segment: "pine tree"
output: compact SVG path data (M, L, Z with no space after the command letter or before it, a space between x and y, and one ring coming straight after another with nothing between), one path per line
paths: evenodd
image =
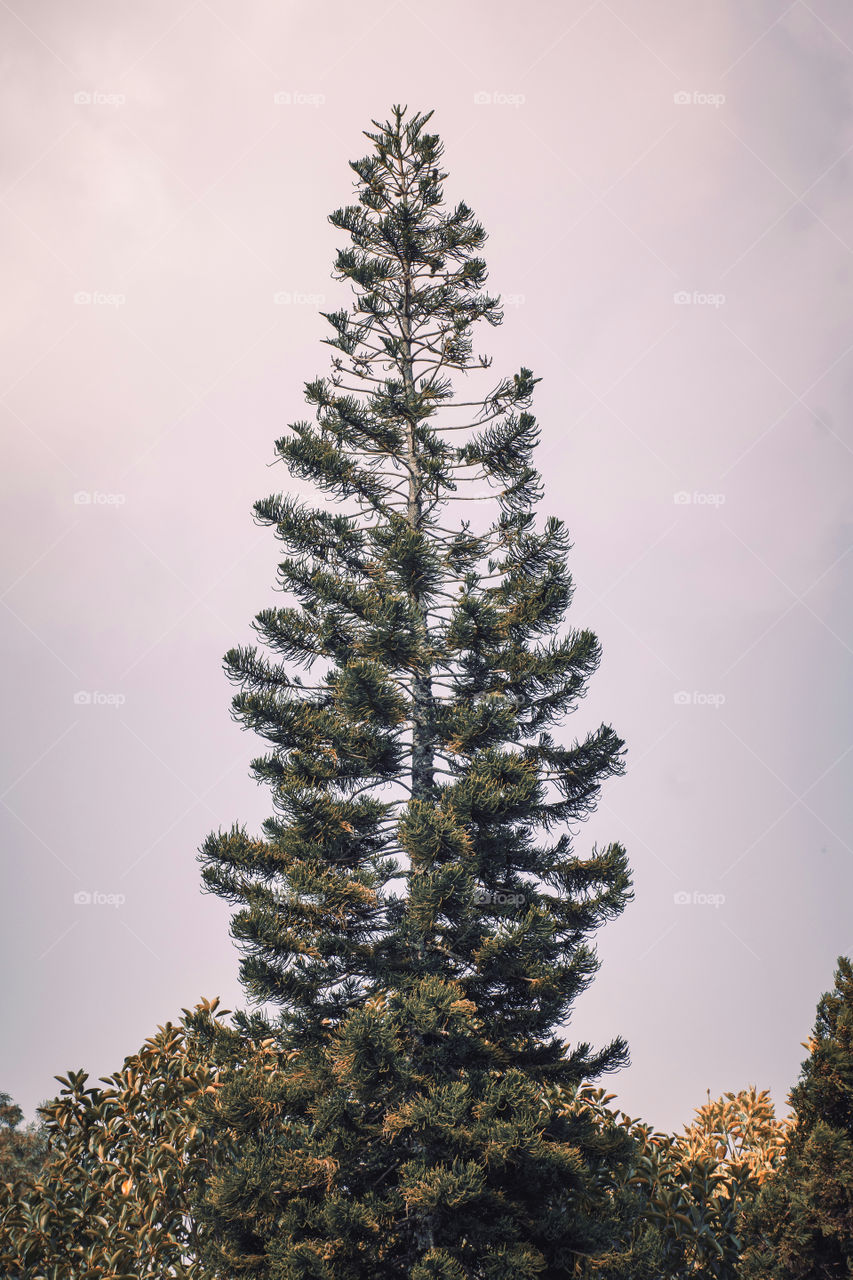
M853 965L848 957L839 957L833 991L824 994L819 1001L813 1034L806 1046L810 1052L789 1099L795 1115L787 1136L781 1170L764 1184L752 1210L746 1214L747 1245L740 1273L748 1280L848 1280L853 1273Z
M626 855L619 844L575 855L570 827L591 812L603 780L623 769L624 744L606 724L565 747L551 733L582 697L601 652L591 631L561 631L572 594L566 527L555 517L536 522L543 486L532 459L540 434L529 408L536 379L527 367L494 383L487 358L473 356L472 327L501 323L500 301L485 292L484 231L466 204L444 204L441 140L426 129L430 116L398 109L370 133L371 154L353 164L358 200L329 218L350 240L337 254L335 276L355 291L351 307L329 313L332 372L304 386L314 420L293 422L275 448L293 478L316 489L314 506L288 493L257 502L254 512L286 545L277 583L289 600L256 616L260 646L235 648L225 656L236 719L270 744L251 771L272 790L274 813L256 839L240 826L209 836L201 851L205 886L237 906L231 930L242 950L241 977L251 1000L277 1009L278 1071L240 1074L216 1098L219 1118L242 1132L241 1159L219 1171L204 1211L218 1242L209 1262L227 1275L432 1280L570 1275L578 1259L614 1246L603 1205L612 1172L631 1146L623 1131L603 1131L583 1109L568 1112L548 1095L626 1064L628 1050L620 1037L596 1052L584 1042L569 1049L559 1032L599 964L589 936L632 897ZM260 1012L245 1021L257 1036Z

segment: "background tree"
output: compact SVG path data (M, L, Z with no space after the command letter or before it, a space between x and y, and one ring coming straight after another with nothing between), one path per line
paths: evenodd
M805 1046L810 1051L790 1098L794 1115L785 1146L784 1160L778 1173L767 1181L746 1219L747 1246L741 1270L745 1280L836 1280L853 1276L853 967L848 957L839 957L833 990L820 997L813 1034Z
M786 1123L776 1118L769 1092L752 1087L737 1093L728 1093L697 1108L694 1120L672 1139L657 1142L660 1178L646 1185L651 1194L650 1219L662 1229L675 1257L683 1248L683 1259L672 1274L704 1280L736 1280L743 1244L743 1216L765 1181L781 1163Z
M368 135L373 151L353 164L359 201L330 215L351 242L337 254L336 277L354 287L352 308L329 313L332 375L305 384L315 420L294 422L275 447L297 485L307 481L317 493L313 507L289 492L255 504L257 520L274 528L287 549L278 577L289 603L260 612L254 626L264 648L235 648L225 658L236 718L269 744L252 773L271 787L275 812L257 839L238 826L208 837L201 854L207 888L237 905L231 931L242 948L241 977L252 1000L275 1007L282 1071L258 1079L245 1071L215 1099L216 1115L240 1135L239 1156L213 1180L205 1211L218 1243L210 1264L233 1276L437 1279L563 1277L610 1245L608 1216L590 1210L631 1146L622 1130L597 1128L591 1113L552 1106L546 1088L577 1085L627 1062L625 1043L568 1048L559 1032L598 966L589 936L631 897L626 854L617 843L578 857L569 827L590 813L604 779L622 771L623 743L607 725L564 747L550 733L581 699L601 652L591 631L561 631L572 593L566 526L555 516L536 522L542 484L532 461L539 434L529 406L536 380L527 368L494 383L473 355L472 326L501 322L498 300L484 292L483 229L465 204L443 205L442 142L425 128L430 117L398 109Z
M612 1257L590 1259L583 1274L593 1280L736 1280L742 1249L743 1216L767 1178L780 1166L786 1125L776 1118L768 1092L752 1089L727 1094L698 1108L694 1120L679 1134L667 1135L610 1107L613 1095L587 1086L563 1095L564 1106L592 1108L602 1127L620 1126L633 1142L632 1156L620 1168L617 1186L611 1194L614 1240L620 1242Z
M29 1178L39 1170L46 1152L47 1140L43 1127L38 1120L21 1128L23 1112L7 1093L0 1093L0 1183L12 1183Z

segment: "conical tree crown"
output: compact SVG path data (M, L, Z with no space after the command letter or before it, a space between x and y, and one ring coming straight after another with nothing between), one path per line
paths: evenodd
M271 784L276 815L265 824L265 840L250 839L241 829L210 838L203 849L206 885L239 904L233 932L245 951L241 973L252 997L280 1004L296 1029L310 1035L371 995L432 974L458 979L485 1017L499 1018L505 1040L525 1056L543 1054L542 1037L564 1017L596 967L584 937L623 906L629 891L624 851L615 845L583 861L572 856L569 835L541 838L589 812L604 778L621 770L622 742L607 725L569 748L556 744L548 730L576 705L601 655L590 631L557 635L573 592L566 561L569 539L561 520L535 521L541 481L530 460L539 434L528 407L535 380L527 368L500 381L475 402L456 400L450 376L472 370L471 329L476 321L500 322L498 302L484 292L483 230L465 204L444 210L441 140L425 130L429 117L395 110L392 120L369 135L374 153L355 163L359 202L330 216L352 241L337 254L337 276L354 287L353 307L330 314L333 372L305 386L316 419L294 423L276 448L292 475L311 481L330 501L311 507L286 494L256 504L257 519L273 526L288 550L278 576L292 602L260 613L254 624L267 652L242 647L226 655L227 673L242 686L233 710L273 748L252 764L255 776ZM623 1056L619 1044L597 1066ZM484 500L496 513L482 520Z

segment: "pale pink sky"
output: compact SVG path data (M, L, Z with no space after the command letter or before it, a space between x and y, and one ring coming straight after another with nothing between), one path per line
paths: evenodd
M851 951L850 717L853 15L847 0L565 0L520 6L499 0L335 3L14 0L3 6L2 226L4 297L0 405L8 460L3 472L4 784L4 1042L0 1082L30 1113L68 1067L110 1072L161 1023L204 994L241 1002L226 905L200 894L195 852L209 830L240 820L256 828L270 807L247 773L260 744L231 725L221 654L250 639L249 620L271 601L277 542L251 523L251 502L287 484L284 472L268 469L282 424L305 415L301 383L329 368L320 310L346 301L329 274L338 238L325 217L351 197L349 161L366 151L359 132L398 101L429 109L446 144L450 199L465 198L487 227L491 288L508 302L504 327L481 338L502 373L526 364L537 373L547 507L567 519L578 591L569 622L598 632L606 659L569 734L608 720L628 742L628 775L612 783L577 844L624 840L635 872L636 902L598 937L604 968L576 1010L570 1034L598 1043L624 1033L634 1065L608 1081L626 1110L662 1127L680 1126L705 1096L758 1083L782 1106L838 953ZM125 900L75 904L79 891Z

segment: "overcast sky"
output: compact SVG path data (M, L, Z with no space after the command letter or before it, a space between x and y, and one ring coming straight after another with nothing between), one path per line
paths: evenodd
M681 1126L705 1097L757 1083L784 1109L820 994L831 985L836 956L851 952L851 439L853 167L853 11L848 0L606 0L326 3L14 0L2 7L3 434L3 661L4 1037L0 1082L30 1113L68 1067L105 1075L180 1008L218 993L230 1008L241 1001L226 904L200 893L196 851L209 831L239 821L256 830L270 805L247 771L261 744L232 725L221 654L251 638L250 619L271 602L278 543L251 521L252 501L287 486L285 472L269 468L282 426L306 415L301 384L329 368L321 310L346 304L346 290L329 279L339 237L325 218L352 195L348 162L367 150L360 131L398 102L429 110L445 142L449 199L466 199L489 230L490 287L507 302L504 326L479 338L500 373L534 369L547 508L568 522L577 592L568 622L599 634L605 660L567 734L610 722L628 743L627 776L611 782L576 846L621 839L634 867L636 901L598 936L603 970L577 1006L569 1034L598 1043L626 1035L633 1065L607 1081L627 1111L663 1128Z

